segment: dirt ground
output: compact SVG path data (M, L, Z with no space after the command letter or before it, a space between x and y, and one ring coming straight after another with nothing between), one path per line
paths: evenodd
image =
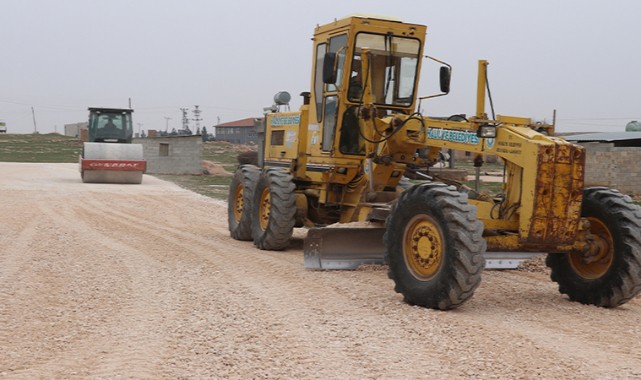
M405 305L383 270L376 267L350 272L318 272L303 269L302 230L286 252L258 252L251 243L232 240L228 235L225 204L190 192L147 175L142 185L82 184L75 164L0 164L0 378L83 378L358 379L480 378L561 379L641 379L641 298L611 310L569 302L542 271L485 271L483 281L472 300L456 311L442 312Z

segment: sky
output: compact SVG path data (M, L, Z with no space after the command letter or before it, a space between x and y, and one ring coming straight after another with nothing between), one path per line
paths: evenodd
M278 91L289 91L292 96L291 109L296 111L303 101L299 94L310 90L313 28L354 13L393 16L410 23L428 25L425 53L453 65L451 94L424 102L421 109L425 115L475 114L477 62L481 59L490 61L488 76L496 114L527 117L550 123L556 109L556 132L622 132L630 120L641 120L641 0L540 0L536 1L462 0L439 1L425 0L325 0L321 1L263 0L0 0L0 120L5 122L9 133L63 133L65 124L87 121L88 107L133 107L135 130L181 128L181 107L191 110L199 104L203 127L261 115ZM422 96L436 92L439 68L425 61L418 93Z

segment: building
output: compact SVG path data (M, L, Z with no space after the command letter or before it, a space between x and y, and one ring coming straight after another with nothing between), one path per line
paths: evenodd
M80 138L82 129L87 129L88 125L88 122L77 122L79 123L65 124L64 127L64 135L67 136L71 137Z
M147 174L175 174L179 175L188 174L202 174L202 137L198 135L164 136L156 136L150 129L149 138L134 138L133 143L143 145L143 156L147 162Z
M585 182L587 186L605 186L617 189L628 195L641 195L641 158L641 132L609 132L607 133L593 133L563 136L566 140L577 143L585 147L586 151Z
M248 118L240 120L225 123L214 126L215 132L216 140L221 141L226 141L235 144L247 144L249 143L258 144L258 140L256 130L256 126L263 122L263 118Z

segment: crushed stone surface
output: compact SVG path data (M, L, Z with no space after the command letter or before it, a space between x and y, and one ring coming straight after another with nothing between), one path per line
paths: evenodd
M302 232L297 230L290 249L280 252L258 251L251 242L235 241L228 236L226 204L196 194L145 174L143 185L83 184L75 164L0 164L0 378L15 379L53 378L238 379L467 379L641 379L641 301L638 297L620 308L606 309L573 303L559 293L540 263L531 263L532 270L486 271L473 299L454 311L440 312L404 304L384 269L374 266L355 271L322 272L303 269Z

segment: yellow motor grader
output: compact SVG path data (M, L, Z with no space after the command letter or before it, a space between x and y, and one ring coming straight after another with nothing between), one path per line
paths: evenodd
M546 252L552 279L572 301L613 308L630 300L641 291L641 209L629 197L607 187L584 187L585 149L544 133L528 118L486 114L487 61L480 61L477 88L477 107L475 116L431 117L419 113L421 101L432 96L417 97L417 86L423 61L431 58L424 55L425 26L377 17L353 16L317 27L314 34L311 91L303 93L303 104L298 112L279 112L277 95L274 109L266 114L258 166L241 165L234 175L229 196L229 228L232 238L252 241L261 250L282 250L288 246L294 227L311 226L305 244L306 268L334 268L384 257L396 289L408 303L443 310L456 308L470 298L480 283L486 252ZM502 193L487 196L453 181L427 181L400 191L405 173L436 164L442 148L473 153L480 164L484 155L497 155L505 163ZM446 64L440 68L440 95L448 94L451 68Z

